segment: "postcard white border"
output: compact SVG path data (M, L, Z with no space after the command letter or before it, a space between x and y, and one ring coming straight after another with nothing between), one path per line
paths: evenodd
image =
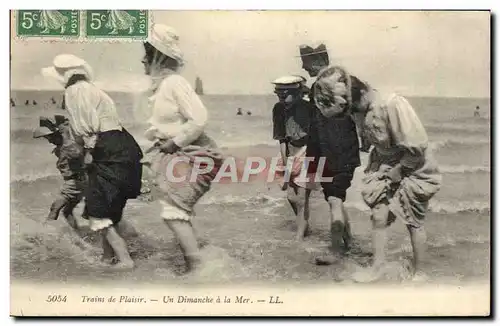
M498 9L498 1L486 1L482 0L470 1L423 1L415 2L385 1L351 1L333 4L329 1L298 1L294 0L273 3L263 0L226 1L218 0L208 2L200 0L196 1L186 0L168 4L164 1L154 1L144 0L140 3L142 8L155 9L211 9L215 8L224 9L341 9L431 9L493 9L496 13ZM9 171L9 162L5 159L2 163L2 179L4 187L0 197L3 202L0 206L5 210L3 215L5 225L2 229L5 233L2 237L4 243L1 247L5 254L3 257L9 257L9 237L8 233L9 227L9 190L8 186L10 178ZM2 299L2 306L6 311L2 314L4 317L9 315L10 298L8 289L9 285L9 259L4 259L2 271L4 278L4 289ZM1 139L4 148L10 148L8 132L9 128L9 110L3 110L4 117L0 118L0 122L5 126L1 129L6 134ZM59 1L44 1L44 8L51 9L68 9L68 2ZM78 5L83 9L98 9L103 8L102 1L88 0ZM138 6L136 2L125 0L113 3L115 6L109 4L105 9L132 7ZM16 1L16 9L34 8L38 6L39 2L33 1L21 1ZM2 83L6 95L10 80L8 74L3 74ZM10 32L7 31L1 34L4 39L2 43L8 47ZM7 62L8 51L3 50L0 54L3 58L2 62L8 70ZM102 322L107 324L118 321L107 320ZM147 321L137 321L133 324L142 324ZM432 322L423 320L427 326ZM3 101L7 104L7 95ZM494 201L499 202L496 195ZM497 122L496 117L492 124ZM12 318L8 321L13 323ZM492 251L498 254L497 250ZM181 320L177 323L185 322ZM100 324L94 322L91 324Z

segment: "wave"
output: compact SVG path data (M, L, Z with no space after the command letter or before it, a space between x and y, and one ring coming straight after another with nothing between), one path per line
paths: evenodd
M248 205L265 204L269 205L275 204L283 200L282 198L276 198L271 196L265 195L246 196L230 195L226 195L224 196L220 196L203 198L199 203L208 205L213 204L243 204Z
M13 183L31 183L37 181L59 177L60 177L60 175L58 171L42 171L44 172L18 174L11 176L10 182Z
M469 212L482 213L490 213L490 202L470 201L462 201L458 202L454 201L443 201L431 200L429 204L429 211L436 213L443 213L452 214ZM345 205L347 208L351 208L366 212L370 210L368 206L363 202L352 202L346 201Z
M273 216L277 214L273 210L286 204L286 200L283 196L275 197L263 194L257 195L239 195L211 196L203 197L200 201L200 205L240 205L245 206L245 210L251 209L252 211L259 212L266 215ZM487 214L490 213L490 202L478 201L455 201L431 200L429 207L430 212L452 214L468 212L481 213ZM46 171L41 173L31 174L22 174L12 177L10 182L28 182L30 183L36 181L54 179L60 178L58 172ZM364 212L369 212L369 208L362 200L349 200L349 196L344 206Z
M447 165L443 165L445 166L440 166L439 168L442 173L456 174L465 173L490 173L490 167L488 166L475 166L459 165L455 166Z
M459 123L455 122L451 123L452 122L444 123L435 123L425 124L425 127L428 132L442 133L443 131L448 132L455 132L478 133L489 132L490 130L489 120L481 120L481 123Z
M477 139L463 138L461 139L448 139L433 141L430 142L430 146L433 150L437 150L445 148L464 147L464 146L468 147L473 146L490 145L490 142L491 143L489 139Z
M44 172L18 174L11 176L10 183L30 183L38 181L52 178L59 177L59 172L55 171L42 171ZM475 166L459 165L455 166L449 165L440 166L441 173L455 174L474 173L490 173L490 166ZM231 195L230 197L225 197L226 203L231 203L241 201L240 199L232 199ZM265 200L265 198L261 200Z
M490 213L490 202L474 201L431 201L429 207L430 211L438 213L458 213L465 212L486 213Z
M430 146L433 150L437 150L443 148L449 148L469 146L488 145L491 143L489 139L467 138L458 138L456 139L447 139L431 141ZM223 148L228 148L228 149L245 147L264 146L277 146L277 141L273 140L264 140L260 141L250 138L247 138L239 140L218 140L219 145Z
M216 140L219 145L222 149L231 149L248 147L263 146L272 146L278 148L278 142L275 140L270 140L266 141L266 140L255 142L256 141L251 139L245 138L247 139L237 140L228 141L220 140Z
M259 211L262 213L270 213L269 205L275 208L286 204L286 200L282 197L278 198L266 195L247 196L227 195L220 197L209 197L201 201L200 204L207 205L225 205L229 204L250 206L255 211ZM470 201L462 201L458 202L452 201L430 201L429 208L430 211L436 213L443 213L452 214L469 212L480 213L490 213L490 202ZM362 201L351 201L347 200L345 204L347 208L355 209L360 211L367 212L371 209ZM256 205L261 205L260 210Z

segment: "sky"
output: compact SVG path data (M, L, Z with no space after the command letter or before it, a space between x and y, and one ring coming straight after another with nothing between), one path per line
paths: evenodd
M154 22L170 25L178 31L187 62L182 74L193 83L197 75L202 78L206 94L272 94L272 80L283 75L298 74L308 77L302 69L298 51L299 44L317 44L323 41L328 47L331 64L342 64L353 74L377 88L396 91L409 96L490 97L490 12L445 11L441 12L300 11L154 11L153 17ZM57 83L44 79L40 74L40 69L51 64L53 57L60 53L72 53L82 57L95 69L97 82L108 90L136 91L146 84L141 63L144 48L138 42L117 43L101 42L44 42L35 39L21 40L13 39L11 43L11 89L56 89Z

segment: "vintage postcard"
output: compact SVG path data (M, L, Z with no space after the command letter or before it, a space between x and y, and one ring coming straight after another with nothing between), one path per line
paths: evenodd
M490 11L178 11L120 10L11 10L10 159L10 236L11 316L490 316L491 186Z

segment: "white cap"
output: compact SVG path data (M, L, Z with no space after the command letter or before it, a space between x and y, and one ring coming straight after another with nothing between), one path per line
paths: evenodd
M276 88L286 89L293 88L299 88L306 80L304 77L295 75L286 75L288 76L283 76L276 79L271 84L275 84Z
M69 78L76 74L82 74L86 76L91 81L93 77L93 73L92 69L85 60L74 55L70 54L60 54L55 57L53 61L53 66L42 68L42 75L53 78L64 84L68 82Z
M182 52L179 46L179 36L176 30L169 26L161 24L153 24L150 34L147 40L152 46L162 53L174 59L180 64L184 63L184 57Z

